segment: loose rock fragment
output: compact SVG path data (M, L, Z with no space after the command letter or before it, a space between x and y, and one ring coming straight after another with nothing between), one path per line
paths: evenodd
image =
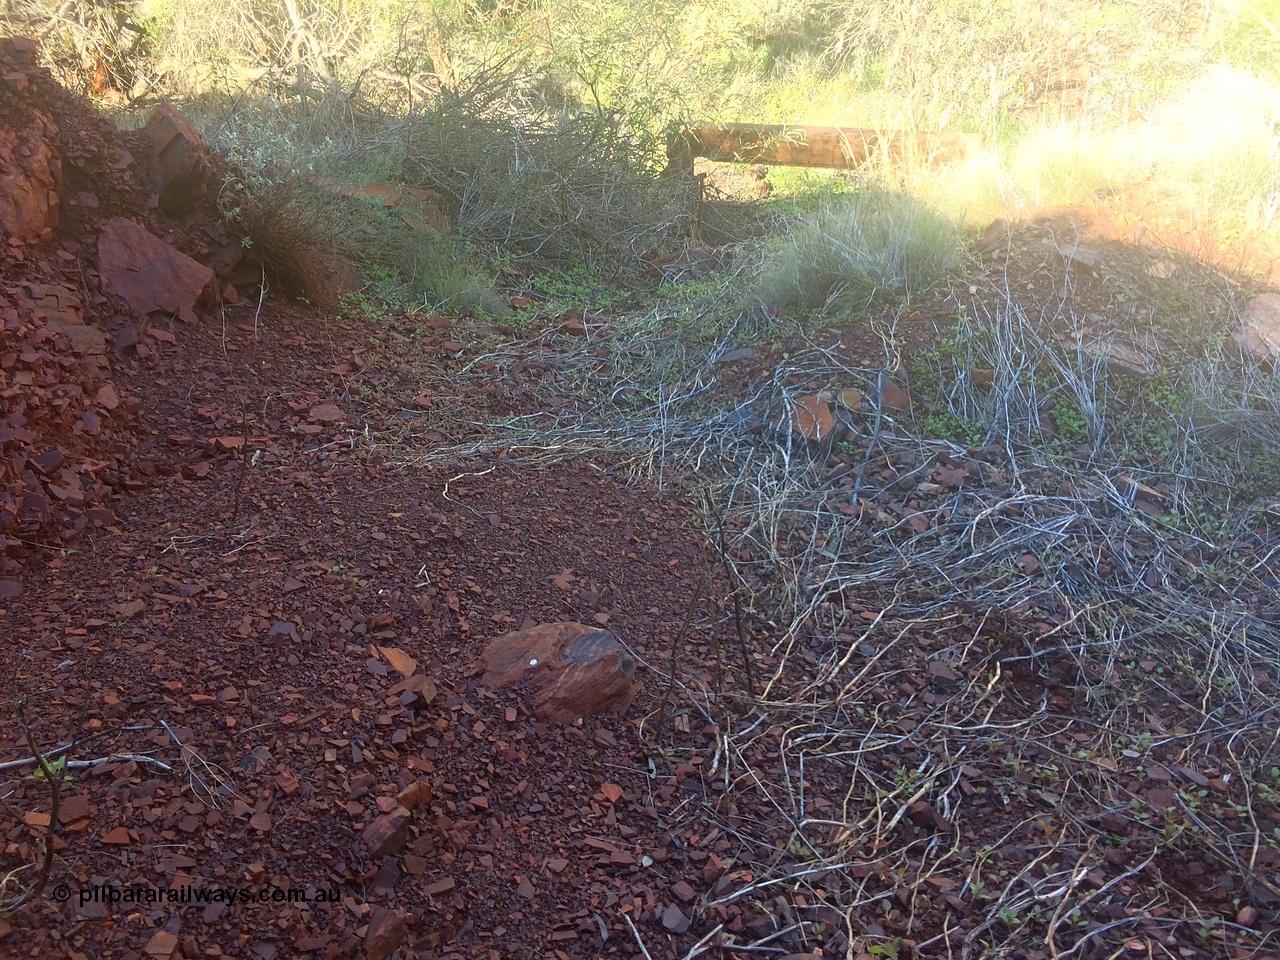
M423 780L419 780L410 784L397 795L397 799L402 806L411 811L420 806L430 803L433 797L433 790L430 782Z
M338 405L331 402L325 402L314 405L310 408L308 416L310 420L323 423L329 423L341 420L343 416L341 409Z
M569 622L546 624L508 634L492 642L486 649L480 662L483 671L482 684L492 688L501 688L524 682L532 688L534 714L539 719L562 723L607 711L622 712L629 706L635 696L635 663L617 640L609 631Z
M403 807L398 807L392 811L377 817L360 834L366 851L373 860L380 860L397 853L403 848L408 839L411 816L410 811Z
M810 395L800 397L793 401L787 420L792 431L798 436L806 440L821 441L834 431L836 425L828 402L821 397Z
M1239 339L1243 347L1260 359L1274 362L1280 360L1280 294L1266 293L1256 297L1247 304L1242 313L1242 325Z
M683 903L689 903L695 899L696 893L689 883L682 879L672 886L672 894Z
M909 411L911 404L910 395L908 391L887 375L881 375L879 383L879 392L880 404L882 408L899 411Z
M661 920L664 929L673 934L681 934L687 932L691 925L691 921L675 903L667 906L662 915Z
M365 960L385 960L405 941L407 930L403 912L375 906L364 938Z
M98 241L98 249L103 285L107 292L121 297L137 312L143 314L158 311L177 314L187 322L195 322L194 305L214 276L213 271L169 246L133 221L118 216L108 221Z
M144 952L151 957L170 957L177 947L177 936L165 930L158 930L152 936L144 947Z

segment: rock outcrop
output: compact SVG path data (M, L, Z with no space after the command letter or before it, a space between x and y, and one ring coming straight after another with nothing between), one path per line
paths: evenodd
M157 331L155 312L195 323L202 295L212 302L214 264L230 272L241 256L239 243L227 234L208 186L216 175L214 158L176 109L162 108L143 131L122 131L85 101L60 86L38 62L39 46L29 39L0 39L0 574L14 572L26 556L24 542L70 543L87 529L117 522L104 503L115 491L140 488L146 482L134 464L140 409L135 398L112 383L113 363L129 349L144 357L138 330Z
M49 118L38 111L32 111L26 127L18 128L0 126L0 236L24 243L35 243L50 236L58 223L62 170L61 158L57 149L57 129Z
M155 180L160 207L170 216L180 218L191 214L208 196L211 171L210 151L186 119L174 106L165 103L155 111L144 128L154 162Z

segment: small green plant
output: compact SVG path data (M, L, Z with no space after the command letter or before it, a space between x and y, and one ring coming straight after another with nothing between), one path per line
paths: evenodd
M987 429L985 425L965 420L950 411L942 411L924 416L921 421L921 426L928 435L940 439L971 446L977 446L983 442Z
M897 960L901 955L901 940L897 938L881 944L875 944L868 946L867 950L874 957L881 957L887 960Z
M664 280L658 288L657 295L664 299L675 300L686 303L694 303L719 294L725 285L723 279L716 277L707 277L699 279L694 279L678 282Z
M937 342L937 353L940 357L952 360L957 360L966 356L970 338L966 323L962 326L954 328Z
M1081 442L1089 439L1088 428L1088 420L1078 401L1059 396L1053 403L1050 410L1057 428L1058 435L1065 440L1073 442Z
M56 759L50 760L45 758L38 768L26 776L27 780L48 782L55 779L61 782L67 782L73 779L71 775L67 773L67 765L68 759L65 755Z
M533 289L560 307L577 307L598 310L609 310L621 304L625 298L623 292L582 263L574 263L566 269L541 272L532 281Z

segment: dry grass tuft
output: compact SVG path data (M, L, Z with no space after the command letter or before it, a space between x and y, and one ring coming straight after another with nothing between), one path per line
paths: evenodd
M300 186L288 177L273 179L260 175L242 173L229 175L219 196L219 205L228 224L243 237L242 242L263 266L265 277L276 281L286 294L304 298L327 313L338 310L343 294L359 284L359 272L355 266L351 238L343 236L331 210L313 189Z
M909 194L891 191L872 182L864 182L853 193L829 199L816 215L800 220L787 237L767 247L763 267L755 283L754 297L772 312L834 308L863 308L874 302L907 300L951 275L964 261L963 237L959 225Z
M664 146L632 128L622 115L604 110L584 111L540 97L535 78L521 67L506 64L479 70L419 104L405 118L358 145L349 161L390 153L403 157L404 181L437 190L448 198L459 232L474 243L518 259L565 264L583 264L609 275L634 267L640 252L672 243L689 227L693 208L686 190L656 175L665 163Z

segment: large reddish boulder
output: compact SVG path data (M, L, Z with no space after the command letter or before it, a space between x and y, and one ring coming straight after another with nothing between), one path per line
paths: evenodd
M195 322L194 306L214 275L212 270L174 249L131 220L118 217L107 222L98 241L99 262L104 290L125 300L134 311L143 314L160 311L178 315L187 322Z
M534 714L540 719L563 723L606 711L621 713L631 704L636 690L634 661L615 637L607 631L571 622L546 624L507 634L490 643L482 655L483 684L494 689L524 683L532 690Z
M207 194L210 171L209 150L187 120L175 107L167 103L160 106L148 120L144 132L152 151L157 189L161 208L170 216L181 218L190 213L203 202Z
M58 130L49 118L37 111L32 111L28 124L20 127L0 126L0 233L24 243L34 243L51 235L58 222L59 197L62 181L62 167L58 144Z

